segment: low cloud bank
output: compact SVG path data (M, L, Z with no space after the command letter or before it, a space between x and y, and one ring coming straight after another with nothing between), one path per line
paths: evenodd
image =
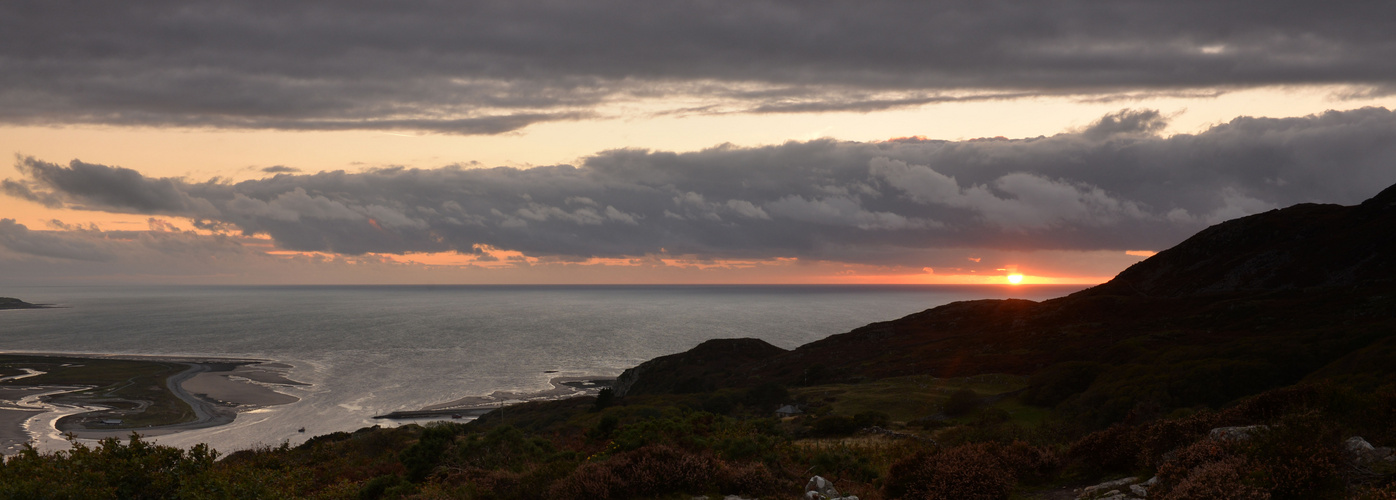
M718 259L795 258L861 264L921 267L933 249L1117 251L1166 248L1208 225L1227 219L1302 202L1355 204L1396 181L1396 113L1377 107L1294 118L1239 118L1195 135L1158 136L1165 119L1153 110L1126 110L1103 117L1090 127L1048 137L1014 140L848 142L821 140L751 148L724 146L686 153L625 149L600 152L577 165L477 169L454 166L432 169L383 168L354 173L340 171L303 174L280 168L274 177L233 183L149 177L129 168L72 160L66 166L25 156L16 162L22 177L2 181L7 195L57 207L190 218L209 229L268 236L282 249L357 255L368 253L456 252L481 255L495 249L557 259L614 258L666 254ZM0 226L0 244L15 250L62 243L41 241L12 224ZM92 260L96 249L68 247L50 255Z

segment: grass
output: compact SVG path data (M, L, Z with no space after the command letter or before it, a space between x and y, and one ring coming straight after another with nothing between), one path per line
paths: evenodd
M1027 378L1013 375L992 374L953 378L938 378L924 375L896 377L855 384L834 384L791 389L791 395L812 402L829 404L832 413L852 416L869 410L887 413L892 421L903 423L937 414L945 400L957 390L968 389L985 398L1018 390L1027 386ZM1021 418L1027 423L1039 422L1046 417L1046 411L1022 405L1012 398L1005 398L990 406L1005 410L1017 420Z
M17 380L5 381L0 384L20 386L44 385L57 386L90 386L91 388L63 395L57 398L76 402L81 401L127 409L140 406L136 402L149 402L144 410L134 414L101 412L86 414L86 417L120 418L123 423L110 428L133 428L180 423L194 420L195 416L192 408L169 391L166 384L168 378L187 369L188 365L172 362L133 360L77 358L22 355L0 355L0 370L15 370L29 368L45 372L44 374Z

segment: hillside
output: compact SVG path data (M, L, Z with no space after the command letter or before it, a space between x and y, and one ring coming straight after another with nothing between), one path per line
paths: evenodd
M1339 377L1375 387L1396 380L1396 363L1384 363L1396 348L1396 295L1390 290L1396 279L1396 186L1357 206L1299 205L1220 223L1131 267L1107 283L1061 298L1039 302L1009 299L958 302L832 336L786 352L739 357L708 367L704 375L710 386L746 387L772 381L792 385L850 382L920 374L952 378L988 373L1036 375L1032 393L1050 392L1042 403L1080 405L1080 412L1099 422L1115 421L1143 400L1167 408L1222 404L1240 397L1310 379ZM637 394L682 385L690 371L659 371L635 374ZM702 349L712 351L720 341L709 341Z

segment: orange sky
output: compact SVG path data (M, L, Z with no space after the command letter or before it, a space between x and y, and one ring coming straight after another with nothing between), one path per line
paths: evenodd
M785 115L648 116L542 124L509 134L481 136L361 131L293 132L100 126L0 126L0 150L60 163L78 159L133 169L150 178L177 177L196 182L217 178L233 181L264 178L263 168L280 164L307 172L342 169L352 172L395 165L429 169L447 165L522 167L577 162L581 157L611 148L633 147L680 151L699 149L726 142L749 146L823 137L852 140L918 136L953 139L985 136L1033 137L1079 128L1123 103L1078 101L1063 97L1039 98L931 105L880 112ZM790 258L701 260L690 256L639 255L628 259L589 259L577 262L525 256L517 252L494 249L495 262L450 252L343 256L279 250L265 235L250 235L266 244L240 247L261 257L239 254L236 260L194 260L220 268L211 273L194 272L195 264L164 273L150 256L128 269L100 271L95 265L71 276L52 276L55 282L288 282L629 283L791 283L1002 284L1010 273L1022 273L1024 284L1095 284L1161 248L1120 251L1028 251L996 253L996 271L860 264ZM1339 105L1396 105L1396 98L1373 98L1357 104L1334 99L1331 87L1265 88L1233 92L1216 98L1168 97L1145 98L1127 104L1162 109L1172 117L1167 133L1192 133L1244 113L1286 116L1317 112ZM94 224L103 231L150 231L150 215L47 207L9 196L0 198L0 215L34 231L68 232ZM187 218L160 217L190 234L201 234ZM20 178L21 173L13 168L0 168L0 178ZM964 248L965 266L982 251ZM43 275L24 276L25 282L44 282ZM63 269L60 263L48 262L52 269Z

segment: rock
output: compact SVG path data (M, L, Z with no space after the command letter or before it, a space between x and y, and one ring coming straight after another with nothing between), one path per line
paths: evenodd
M1360 436L1354 436L1344 442L1344 449L1355 463L1363 465L1379 461L1396 461L1396 450L1390 447L1375 447Z
M1080 495L1076 498L1096 498L1097 496L1108 497L1120 494L1118 488L1128 486L1139 482L1142 479L1138 477L1128 477L1098 484L1093 486L1089 486L1082 489Z
M1209 433L1210 439L1217 440L1247 440L1253 437L1257 433L1261 431L1268 430L1270 426L1262 425L1223 427L1211 429Z
M1138 497L1147 497L1147 489L1149 488L1139 484L1134 485L1130 485L1130 489L1133 494Z
M1359 454L1372 452L1376 449L1363 438L1359 436L1354 436L1345 441L1344 445L1346 450L1350 453Z
M831 482L819 476L813 476L806 485L804 498L808 500L858 500L857 496L843 496L836 490Z

